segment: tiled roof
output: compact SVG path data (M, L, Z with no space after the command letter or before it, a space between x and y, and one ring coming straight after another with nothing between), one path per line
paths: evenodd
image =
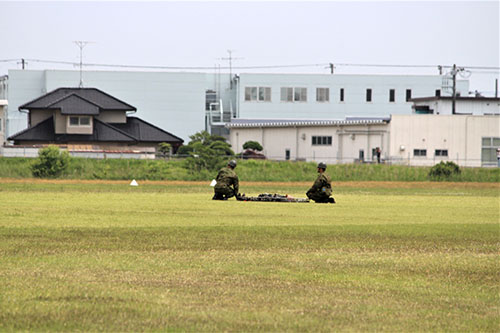
M20 106L18 110L27 109L27 110L34 109L47 109L54 108L52 105L56 102L61 100L68 95L76 95L89 102L93 103L103 110L135 111L136 108L96 88L59 88Z
M112 126L130 134L135 137L138 141L143 142L171 142L182 143L183 139L180 138L145 121L139 118L135 117L127 117L127 123L123 124L115 123L111 124Z
M127 124L108 124L94 118L93 125L93 133L89 135L81 134L56 134L54 130L54 125L53 116L32 127L15 134L7 139L19 142L22 141L55 142L59 143L76 142L127 142L131 143L154 142L182 143L183 140L168 132L162 130L136 117L127 117Z
M230 128L253 127L284 127L307 126L321 126L344 125L354 125L377 124L387 123L390 119L388 118L348 118L345 120L331 120L309 119L305 120L293 119L232 119L230 123L226 124L226 127Z
M51 104L49 108L56 108L61 109L61 114L66 115L99 115L99 107L95 104L75 94L71 94L65 96L61 99Z

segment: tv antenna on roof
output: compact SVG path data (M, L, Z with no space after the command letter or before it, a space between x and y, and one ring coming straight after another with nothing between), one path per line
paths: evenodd
M224 60L228 60L229 62L229 69L230 85L231 90L232 88L232 61L234 60L238 60L243 59L245 58L238 58L232 57L232 53L236 50L230 50L228 49L227 51L229 55L229 57L223 57L219 59Z
M83 61L83 48L88 44L93 42L87 41L74 41L74 42L80 49L80 61L79 65L80 69L80 77L79 88L82 88L83 86L82 70L83 64L82 59Z

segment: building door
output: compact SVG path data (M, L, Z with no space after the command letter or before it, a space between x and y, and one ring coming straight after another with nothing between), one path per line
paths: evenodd
M286 149L285 154L285 156L286 160L290 160L290 149Z
M361 149L359 151L359 160L360 162L364 162L364 151L365 150Z

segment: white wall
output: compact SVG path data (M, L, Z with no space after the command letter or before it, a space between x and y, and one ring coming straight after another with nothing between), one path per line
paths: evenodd
M452 161L462 166L481 166L481 137L500 137L500 116L440 115L395 115L391 117L390 128L390 150L391 158L395 160L409 161L413 165L433 165L442 161ZM414 157L414 149L427 149L427 157ZM435 156L435 149L448 149L448 157ZM400 150L402 145L405 150Z
M412 102L406 102L406 89L411 89L413 98L435 96L435 90L441 89L442 77L437 75L356 75L302 74L240 74L239 103L239 118L263 119L343 119L347 116L388 116L392 114L411 114ZM307 87L307 102L282 102L280 97L281 87ZM251 101L245 101L245 87L271 87L271 102ZM330 92L329 102L316 102L316 88L329 88ZM468 81L458 81L457 82L457 90L463 95L467 95L469 87ZM366 102L366 88L372 89L372 102ZM395 102L389 102L389 89L395 89ZM340 88L344 88L344 102L340 102ZM442 91L441 95L445 96L447 92Z
M385 150L388 145L389 134L387 124L365 125L299 126L279 127L268 127L250 128L246 127L234 128L230 129L230 142L236 153L242 152L242 144L248 141L258 141L264 148L263 153L268 159L279 160L285 160L287 149L290 149L290 160L322 161L328 163L351 163L359 158L359 150L363 149L365 153L365 161L372 161L372 149L380 147L384 156ZM332 145L312 145L312 136L332 136Z

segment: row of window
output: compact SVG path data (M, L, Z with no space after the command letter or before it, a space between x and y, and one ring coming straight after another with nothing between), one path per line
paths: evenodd
M413 151L413 155L416 157L426 157L427 155L427 149L414 149ZM446 149L436 149L434 153L434 156L438 156L447 157L448 155L448 150Z
M282 87L280 91L280 100L283 102L307 102L307 88L301 87ZM245 87L245 101L252 101L271 102L271 87ZM316 102L330 102L330 88L316 88ZM396 102L396 89L389 89L389 102ZM372 102L372 88L366 88L366 102ZM345 102L345 89L340 87L339 96L339 102ZM412 97L412 89L406 89L406 101L408 102ZM441 92L438 88L435 92L435 96L440 96Z

